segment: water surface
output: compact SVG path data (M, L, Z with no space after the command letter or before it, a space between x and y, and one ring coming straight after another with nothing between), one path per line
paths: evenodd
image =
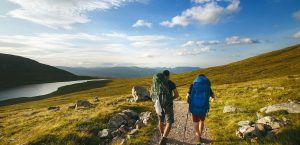
M45 95L56 91L59 87L63 87L63 86L75 84L82 83L90 81L95 81L104 80L102 79L94 79L92 80L81 80L77 81L59 82L48 83L36 84L26 85L8 89L2 90L0 92L0 101L1 101L14 98L27 97L33 97L43 95Z

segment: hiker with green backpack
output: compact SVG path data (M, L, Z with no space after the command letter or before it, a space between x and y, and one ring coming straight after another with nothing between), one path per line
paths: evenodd
M164 73L159 73L154 75L153 78L153 82L151 90L151 97L152 99L155 103L155 109L159 119L158 126L159 129L161 134L161 138L159 144L161 145L165 145L167 140L167 137L171 129L171 127L174 122L173 100L176 97L178 97L178 93L176 89L176 85L171 81L169 79L169 71L165 70ZM164 125L165 120L166 121L166 125L164 127Z
M187 97L188 102L189 106L189 110L192 114L193 123L196 137L199 142L201 142L201 137L204 127L204 123L205 117L206 117L210 107L209 102L210 97L214 98L215 100L215 96L211 88L211 84L210 81L205 75L201 74L194 80L193 84L191 84Z

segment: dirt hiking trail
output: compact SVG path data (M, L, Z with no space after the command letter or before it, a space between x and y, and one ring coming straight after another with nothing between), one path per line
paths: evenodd
M188 104L184 102L180 101L174 101L174 112L175 122L172 126L171 132L170 133L168 137L167 145L194 145L197 143L196 140L194 133L192 118L191 114L188 115L188 119L187 123L186 134L185 133L186 138L184 138L184 130L186 119L187 112L188 108ZM202 134L202 141L201 145L210 145L211 143L211 137L209 136L209 132L208 128L204 127L204 130ZM157 128L156 128L153 136L149 144L150 145L158 145L158 143L160 139L160 134Z

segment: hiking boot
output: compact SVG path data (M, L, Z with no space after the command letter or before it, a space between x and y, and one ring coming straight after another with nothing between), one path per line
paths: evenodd
M159 143L159 145L166 145L167 139L166 137L162 137Z

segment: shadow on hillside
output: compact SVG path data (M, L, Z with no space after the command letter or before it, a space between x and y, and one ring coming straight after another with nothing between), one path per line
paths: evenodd
M52 135L50 134L43 136L40 138L32 142L28 143L28 145L33 145L52 144L63 145L70 144L95 145L100 145L98 144L106 141L96 136L78 136L77 134L71 133L67 135L63 137L60 137L56 135Z
M292 127L294 128L290 127L286 128L279 132L278 136L277 134L277 139L275 141L281 144L285 145L289 144L290 145L296 144L295 145L300 143L300 126L296 126L298 127Z
M0 102L0 106L4 106L13 105L21 103L36 101L41 100L52 97L62 95L64 95L76 92L89 90L91 89L103 87L110 82L112 81L110 80L103 80L101 81L91 81L83 83L76 84L64 86L65 87L61 87L56 91L52 93L45 95L33 97L27 97L17 98L1 101Z

